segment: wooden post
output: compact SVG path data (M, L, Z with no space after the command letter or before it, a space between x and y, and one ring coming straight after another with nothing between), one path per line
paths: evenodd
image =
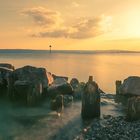
M51 50L52 46L50 44L49 48L50 46L50 54L52 51Z
M98 84L97 86L96 82L93 81L93 77L91 76L89 76L89 79L84 88L84 91L82 97L82 106L81 115L83 119L91 119L97 117L101 116L100 115L100 94L98 88Z
M117 80L115 84L116 84L116 94L121 94L120 87L121 89L122 81L118 80Z

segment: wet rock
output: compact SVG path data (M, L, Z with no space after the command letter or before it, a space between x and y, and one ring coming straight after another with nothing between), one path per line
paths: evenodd
M51 109L56 111L57 113L61 113L64 107L66 107L72 104L73 102L73 96L67 95L57 95L55 99L51 100Z
M70 83L73 88L74 89L78 87L79 86L79 82L78 79L74 78L72 78L70 82Z
M126 116L128 120L132 121L140 119L140 96L138 97L133 97L128 100L127 111L127 116Z
M62 76L58 76L54 74L52 74L53 79L55 80L59 78L61 79L62 78L66 80L67 81L68 81L68 77Z
M81 82L81 84L80 82L76 88L74 88L73 93L74 99L79 100L81 100L83 92L84 92L85 83L83 82Z
M134 76L130 76L132 77L127 77L129 78L125 79L120 89L120 93L123 95L130 95L134 96L135 95L139 95L140 97L140 77Z
M7 90L8 85L9 81L9 76L12 72L13 71L9 69L4 67L0 67L0 91L5 90Z
M42 92L42 84L40 83L32 84L31 82L27 81L21 81L17 80L14 84L14 95L13 95L14 97L12 98L22 100L24 99L26 101L27 105L32 105L36 104L39 100L41 96Z
M103 113L103 118L105 119L109 119L113 116L109 115L104 115Z
M54 80L52 84L48 87L48 95L51 97L55 98L56 96L61 94L66 95L72 95L73 93L73 88L71 86L65 79L61 78L58 78Z
M82 118L86 119L91 118L99 117L100 115L100 94L98 88L98 84L97 86L96 82L93 81L92 76L90 76L89 79L90 80L86 83L82 97L82 110L81 112Z
M11 73L11 75L9 77L9 87L8 85L9 91L9 97L15 97L19 96L20 97L19 95L23 93L20 90L21 87L22 89L25 85L25 90L23 90L26 97L26 100L29 104L30 100L32 104L32 99L35 98L36 100L41 98L39 98L48 87L48 80L45 68L38 68L30 66L24 66L24 67L17 69ZM28 92L28 87L30 87L29 90Z
M51 101L51 109L57 112L57 113L61 113L64 107L64 99L63 95L57 95L55 99Z
M10 70L15 70L14 66L12 64L4 63L0 63L0 67L9 69Z
M73 96L69 95L64 95L63 97L64 103L64 107L71 105L73 102Z
M28 81L22 81L16 80L18 81L15 81L14 85L13 89L14 88L13 94L13 98L20 99L24 99L22 98L26 99L28 94L31 93L32 87L32 83Z

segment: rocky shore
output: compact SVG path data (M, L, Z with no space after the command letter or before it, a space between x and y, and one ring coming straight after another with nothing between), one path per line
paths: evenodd
M69 110L68 106L72 106L73 102L79 101L81 108L79 107L76 112L80 117L84 126L79 129L80 134L73 139L75 140L140 140L140 81L140 77L129 77L122 82L117 80L116 83L116 95L107 94L102 91L98 85L93 79L93 76L89 76L89 80L85 83L80 81L76 78L68 79L68 77L62 76L57 76L49 72L44 68L39 68L31 66L25 66L21 68L15 69L13 65L9 64L0 64L0 94L7 98L12 103L19 101L19 102L23 101L29 107L36 105L40 107L37 113L42 109L41 104L39 105L36 103L42 103L47 102L47 106L44 110L46 111L49 108L50 112L55 111L59 117L65 112L63 108L67 108L68 112L72 116L75 109ZM120 113L122 111L124 115L122 116L114 116L106 109L116 109L114 112ZM69 139L65 136L62 140ZM70 140L74 138L71 135ZM106 113L104 116L102 112ZM48 111L47 113L44 115L48 115ZM6 116L2 116L3 119ZM38 127L40 124L38 122ZM69 129L69 124L67 128ZM105 108L105 111L102 110ZM46 129L46 125L44 128ZM49 107L48 106L49 102Z
M106 115L102 117L104 118L99 119L95 119L93 120L91 125L83 129L83 130L79 136L78 136L73 140L140 140L140 121L128 122L126 120L124 116L122 116L114 117L110 115Z

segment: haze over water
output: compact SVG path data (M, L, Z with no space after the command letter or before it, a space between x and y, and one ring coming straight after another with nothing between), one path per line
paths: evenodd
M26 65L30 65L40 67L45 67L48 71L57 75L68 76L69 78L70 79L74 77L78 78L81 81L87 81L89 75L93 75L95 80L99 84L100 88L106 92L113 93L115 92L115 80L123 80L129 76L135 75L139 76L140 74L140 54L138 53L96 53L90 52L92 53L81 51L83 52L69 51L56 51L50 54L48 51L31 51L27 52L23 52L17 53L18 52L6 53L1 53L0 56L0 62L9 63L13 64L16 68L21 67Z

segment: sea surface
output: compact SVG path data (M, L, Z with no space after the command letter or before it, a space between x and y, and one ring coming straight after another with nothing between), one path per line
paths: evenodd
M93 75L94 79L99 85L102 90L109 93L114 93L115 91L115 81L118 80L123 80L129 76L139 76L140 74L140 53L124 53L118 52L114 53L110 52L105 52L83 51L52 51L51 55L48 51L37 51L29 50L31 51L25 50L12 50L10 51L0 51L0 62L4 62L13 64L16 68L22 67L26 65L30 65L40 67L45 67L48 71L57 75L68 76L69 80L74 77L79 79L79 81L84 81L85 83L88 79L89 75Z

